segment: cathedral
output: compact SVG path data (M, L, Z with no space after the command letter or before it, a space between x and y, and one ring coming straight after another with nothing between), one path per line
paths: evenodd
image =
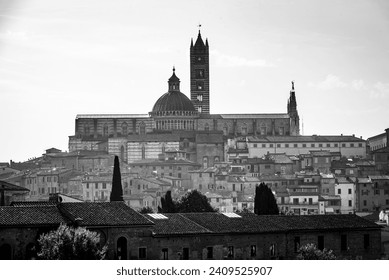
M293 81L288 101L287 101L287 113L260 114L210 114L210 96L209 48L208 39L203 40L199 31L196 41L191 40L190 51L190 98L180 91L180 79L176 76L174 67L171 76L168 81L168 91L157 100L148 114L80 114L76 116L75 125L75 135L69 137L69 151L90 150L99 150L118 155L123 161L128 163L146 159L157 159L160 154L164 154L168 151L176 151L186 159L200 164L204 166L213 166L214 162L224 161L228 140L251 136L299 136L299 119Z

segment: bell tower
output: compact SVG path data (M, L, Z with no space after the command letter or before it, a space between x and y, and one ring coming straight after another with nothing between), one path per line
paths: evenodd
M292 81L292 88L290 92L290 96L287 103L287 113L289 114L290 120L290 135L295 136L300 135L299 118L298 112L297 109L297 103L295 94L294 81Z
M207 38L205 44L201 36L200 29L195 44L193 44L193 38L191 39L190 54L190 86L191 100L196 110L201 114L209 114L210 110L209 77L209 47Z

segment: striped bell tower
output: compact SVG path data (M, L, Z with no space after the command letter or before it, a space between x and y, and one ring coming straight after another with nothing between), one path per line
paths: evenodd
M210 96L209 83L210 79L209 70L209 47L207 38L205 44L201 36L200 29L195 44L193 44L193 38L191 39L190 54L190 86L191 100L197 111L201 114L210 114Z

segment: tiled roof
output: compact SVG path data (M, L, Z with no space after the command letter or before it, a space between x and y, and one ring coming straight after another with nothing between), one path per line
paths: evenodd
M45 206L17 207L8 206L0 207L0 227L3 226L7 227L12 226L55 226L61 223L66 223L70 221L62 216L60 212L55 205L47 205Z
M269 114L220 114L220 116L224 119L254 119L258 118L265 119L278 119L283 118L281 119L289 118L291 117L287 114L277 114L271 113Z
M135 119L144 118L149 118L149 115L147 114L77 114L76 117L76 119L87 119L91 118L94 119L116 119L120 118L124 119L128 119L137 118Z
M152 223L142 215L126 205L122 202L104 202L100 203L96 202L85 202L79 203L62 203L58 205L59 210L66 214L70 219L74 220L80 218L78 224L81 226L120 226L143 225L151 225Z
M282 226L276 225L272 222L273 216L260 216L253 214L248 213L243 214L239 214L242 218L230 218L220 213L186 213L182 215L200 225L215 233L243 233L241 232L249 233L278 232L283 230Z
M168 218L166 219L155 219L147 215L147 218L151 220L155 225L153 228L153 234L158 235L167 235L165 234L172 235L178 234L180 235L189 234L210 233L210 230L202 226L187 218L183 215L178 213L172 214L164 213L162 214Z
M0 190L9 191L27 192L29 192L29 189L16 185L0 180Z
M330 136L321 136L313 135L311 136L257 136L253 136L247 137L248 142L277 142L281 143L286 142L286 143L313 142L323 142L321 143L328 142L365 142L365 140L358 138L354 136L348 136L344 135L336 136L338 135Z
M294 192L290 191L289 194L289 196L317 196L320 194L317 192Z
M373 223L355 215L312 215L290 216L286 216L280 215L274 217L273 222L282 226L287 230L316 230L343 229L375 228L381 228L377 224Z

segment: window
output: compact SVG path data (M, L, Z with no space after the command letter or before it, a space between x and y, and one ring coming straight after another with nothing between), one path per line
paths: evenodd
M367 250L369 249L370 245L370 238L369 234L364 234L364 249Z
M346 147L346 144L344 143L342 143L342 147Z
M335 142L334 147L338 147L338 144L336 143Z
M195 70L196 76L196 78L204 78L204 71L205 73L204 69L197 69Z
M354 147L354 143L350 143L350 147Z
M289 148L289 144L285 144L285 148Z
M351 207L352 207L352 200L349 200L348 202L348 206Z
M162 251L162 256L163 260L168 260L168 248L163 248Z
M313 143L312 142L311 147L315 147L315 144Z
M294 252L295 252L297 253L300 247L300 238L301 237L298 236L294 237Z
M305 148L306 146L306 144L302 144L302 147Z
M277 144L277 148L280 148L281 146L281 144Z
M352 189L348 189L348 194L352 194Z
M228 246L228 253L227 257L230 258L234 258L234 247L232 246Z
M363 200L363 205L366 206L367 206L367 201L365 200Z
M318 236L318 248L319 250L323 250L324 248L324 236Z
M213 259L213 247L207 247L207 259Z
M325 145L328 147L332 146L328 143Z
M102 189L106 189L106 183L103 183Z
M203 158L203 168L208 168L208 158L209 157L205 156Z
M139 251L138 256L139 259L146 259L147 257L146 253L147 251L145 247L140 247L138 251Z
M274 257L276 254L276 246L275 244L271 244L269 248L269 253L271 257Z
M319 144L319 147L323 147L323 145L321 144Z
M252 257L256 257L257 252L256 251L256 245L251 245L250 248L250 256Z
M341 235L341 249L342 251L346 251L348 246L347 245L347 235Z
M202 81L198 81L197 80L196 85L197 90L203 90L204 88L204 82Z
M189 260L189 248L183 248L183 259L185 260Z
M89 183L86 183L86 188L89 189Z
M272 148L273 148L273 144L269 144L269 147Z
M380 190L378 189L379 190L374 190L374 194L376 195L380 195Z
M386 205L389 205L389 199L386 199Z
M338 189L338 194L341 194L341 189Z
M266 144L262 144L262 148L266 148Z
M298 146L298 144L294 144L294 147L297 148Z

